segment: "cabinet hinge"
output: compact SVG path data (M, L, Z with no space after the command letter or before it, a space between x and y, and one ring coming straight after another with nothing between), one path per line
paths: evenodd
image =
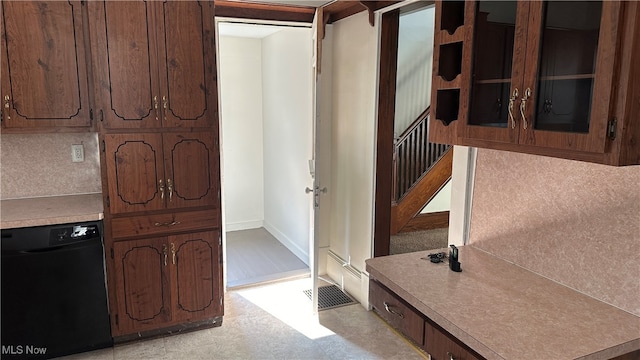
M110 253L111 259L114 259L114 251L112 247L110 250Z
M90 120L94 120L94 114L93 109L90 109L89 114Z
M106 145L105 140L102 140L102 152L106 152Z
M617 120L617 118L613 117L607 124L607 138L611 139L609 140L614 140L616 136Z
M106 203L107 207L110 207L110 198L108 195L106 198Z

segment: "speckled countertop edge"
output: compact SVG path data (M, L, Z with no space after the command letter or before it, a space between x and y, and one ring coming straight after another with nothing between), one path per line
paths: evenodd
M455 273L449 270L446 263L434 264L421 259L433 251L396 255L367 260L367 270L372 277L386 286L448 332L488 359L539 358L607 359L640 349L640 318L500 259L471 246L460 247L460 257L463 273Z
M104 216L103 210L102 195L100 193L31 198L3 200L0 201L0 229L20 228L25 227L49 225L101 220Z

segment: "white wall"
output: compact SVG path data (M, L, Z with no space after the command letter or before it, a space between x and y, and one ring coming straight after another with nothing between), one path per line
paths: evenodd
M331 199L330 250L349 263L354 268L360 271L365 271L365 260L371 257L373 233L373 214L376 112L376 94L378 31L369 25L367 11L333 23L333 60L332 83L333 94L332 103L332 160L330 194ZM363 303L367 303L367 291L362 286L365 280L355 278L333 261L328 262L328 273L333 279L342 283L347 291Z
M450 179L439 191L433 198L421 211L421 213L431 213L438 212L449 211L451 207L451 193L452 183Z
M263 39L262 44L263 103L264 159L264 227L302 260L309 264L309 235L312 197L304 192L305 188L314 186L308 168L308 160L312 158L312 101L311 30L307 28L288 28Z
M261 39L219 36L219 58L221 101L223 170L222 174L225 202L225 219L226 231L231 231L263 227L264 215L262 102L262 50Z
M401 15L399 22L398 57L396 88L396 100L394 130L396 136L400 136L417 117L428 107L430 103L433 49L433 44L435 13L435 5L417 11Z

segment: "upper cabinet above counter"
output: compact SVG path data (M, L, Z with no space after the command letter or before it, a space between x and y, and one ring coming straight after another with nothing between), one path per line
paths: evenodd
M3 1L0 5L1 50L0 61L0 91L2 103L2 129L11 132L16 129L23 132L39 131L91 131L91 112L86 55L85 19L80 1L33 2L17 1Z
M1 67L0 84L2 130L8 132L62 132L95 131L99 122L107 129L207 128L212 126L218 112L217 99L214 28L212 7L196 1L161 2L61 1L1 1L0 6Z
M640 121L637 116L640 111L640 63L633 60L640 56L640 5L632 1L478 1L436 1L432 103L432 120L430 126L430 140L435 142L498 149L615 165L640 165Z

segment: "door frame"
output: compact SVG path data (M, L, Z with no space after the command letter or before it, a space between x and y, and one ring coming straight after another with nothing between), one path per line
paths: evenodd
M231 17L215 16L215 32L216 58L219 59L219 23L230 23L254 25L280 26L289 27L313 29L312 23L244 18L237 18ZM226 234L225 225L226 219L225 210L224 179L221 175L221 185L220 189L221 195L221 226L223 270L223 277L224 291L227 292L227 267ZM312 278L317 277L317 263L318 249L313 237L309 237L309 266ZM219 116L219 132L220 144L222 144L223 136L222 116ZM310 215L310 226L309 233L312 235L315 227L313 223L314 214L313 209ZM222 154L222 145L220 147L220 166L222 175L224 166L224 162ZM315 122L316 112L315 108L312 108L312 114L310 114L309 121ZM312 292L314 295L312 299L315 305L314 309L317 309L317 291ZM216 68L217 78L220 79L220 72L219 61L216 61ZM314 69L310 67L309 77L313 77L313 86L315 86L315 74L311 73ZM218 103L222 105L222 91L218 91ZM312 141L315 147L317 143L314 132ZM313 207L313 195L310 198L310 206ZM313 285L315 291L317 284L317 281L313 281ZM312 31L311 37L315 36ZM314 182L311 186L315 186L315 179ZM299 190L304 192L304 189ZM218 87L220 90L220 83Z
M392 157L394 128L397 62L399 23L400 12L402 8L411 10L415 8L428 6L435 2L405 1L388 7L381 11L378 18L381 22L379 42L378 82L376 151L376 177L374 193L374 222L372 251L371 256L376 257L389 255L390 243L390 237L393 161ZM448 243L460 246L467 244L470 227L472 194L477 150L475 148L460 146L454 146L454 155L452 175L452 195L450 208Z

